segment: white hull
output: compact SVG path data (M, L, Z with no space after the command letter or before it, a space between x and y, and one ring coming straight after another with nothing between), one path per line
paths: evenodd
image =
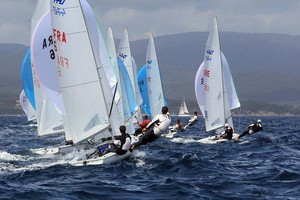
M197 140L197 142L205 144L215 144L225 142L231 141L235 141L235 139L233 139L239 135L235 133L234 132L232 139L233 140L224 139L220 138L219 135L214 136L210 136L199 140Z
M68 163L74 166L79 166L92 165L109 164L116 162L117 162L126 158L130 156L131 154L131 152L129 150L126 154L122 155L117 155L116 153L112 152L110 152L104 155L95 157L96 158L91 158L87 159L87 158L78 160L78 157L75 158L71 161Z
M74 166L94 165L107 164L113 163L125 159L131 155L132 153L129 151L127 151L127 153L123 155L119 155L114 152L109 152L102 155L99 155L97 150L96 147L103 146L110 144L112 141L111 142L107 142L103 143L100 145L99 144L93 148L79 152L81 153L74 158L68 163ZM132 144L138 141L138 137L132 136L131 137L131 142Z
M172 138L179 132L175 131L170 131L169 129L168 133L164 134L161 135L164 137L168 138Z

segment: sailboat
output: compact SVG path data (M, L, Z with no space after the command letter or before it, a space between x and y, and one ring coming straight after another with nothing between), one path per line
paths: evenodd
M183 99L183 100L180 107L178 115L180 117L189 116L190 115L186 105L185 99Z
M106 76L101 58L97 52L98 44L93 43L91 35L91 30L86 24L86 17L83 13L83 7L89 6L85 0L74 0L72 1L65 1L61 3L58 1L51 1L51 7L56 8L51 11L52 28L57 31L53 38L56 44L55 55L65 62L58 62L57 66L59 73L59 83L65 107L66 113L63 122L65 133L72 136L74 143L86 143L90 141L95 141L95 146L87 150L83 148L69 163L76 166L102 164L114 162L128 157L131 154L129 150L125 155L120 156L113 152L110 152L104 155L99 155L99 150L104 148L113 140L114 136L120 134L118 129L121 124L121 118L117 108L114 102L114 95L111 90L107 76ZM65 14L57 13L58 10L67 12Z
M205 127L207 132L213 131L219 135L224 129L224 125L227 124L233 128L232 115L231 110L240 107L240 103L236 93L233 81L227 61L221 50L219 38L219 33L217 19L216 17L213 22L213 26L210 32L205 50L204 60L197 72L195 80L195 91L198 104L205 119ZM217 136L212 136L198 140L201 143L217 143L227 141L227 139L222 139ZM233 137L235 137L236 133L235 132Z

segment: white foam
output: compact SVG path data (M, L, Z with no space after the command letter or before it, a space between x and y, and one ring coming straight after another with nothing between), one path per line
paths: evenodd
M0 151L0 160L9 161L22 161L29 160L24 156L13 154L11 154L7 152Z
M182 143L184 144L189 143L193 143L197 141L193 139L189 139L177 137L178 138L174 138L170 141L176 143Z

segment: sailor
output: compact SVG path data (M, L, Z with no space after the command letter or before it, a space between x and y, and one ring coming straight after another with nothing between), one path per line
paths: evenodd
M231 140L233 135L233 131L232 127L231 127L227 124L224 125L225 132L219 136L221 137L219 138Z
M119 128L121 135L115 136L115 139L113 143L109 145L109 148L102 154L105 154L109 152L114 152L119 155L123 155L126 154L129 149L131 145L131 138L129 134L127 133L126 132L126 126L122 125Z
M175 132L182 131L180 132L184 131L183 126L183 125L180 119L177 119L177 123L169 128L170 132Z
M141 134L141 133L146 131L146 128L149 123L150 123L150 119L149 121L147 114L146 116L145 114L144 119L142 122L143 123L139 123L138 119L137 122L139 126L139 128L135 131L134 135L138 135ZM136 118L137 120L137 117Z
M262 131L263 129L261 122L260 118L259 120L258 118L257 122L252 124L248 126L247 130L246 130L240 135L235 138L237 140L242 137L246 135L250 135L257 132Z
M148 124L146 128L146 132L144 132L142 137L139 140L139 141L131 145L131 150L133 150L139 146L142 145L152 142L161 136L161 134L165 133L168 129L169 126L171 122L171 118L169 116L168 111L168 107L164 106L161 111L162 113L155 116L153 120Z
M190 126L193 126L195 124L197 124L195 123L199 120L198 119L197 111L194 111L194 115L190 118L187 125L185 125L184 129Z

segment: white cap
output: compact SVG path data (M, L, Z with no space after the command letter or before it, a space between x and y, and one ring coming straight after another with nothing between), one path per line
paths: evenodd
M227 122L224 126L224 127L228 127L228 126Z
M259 119L258 118L257 123L261 123L261 120Z

